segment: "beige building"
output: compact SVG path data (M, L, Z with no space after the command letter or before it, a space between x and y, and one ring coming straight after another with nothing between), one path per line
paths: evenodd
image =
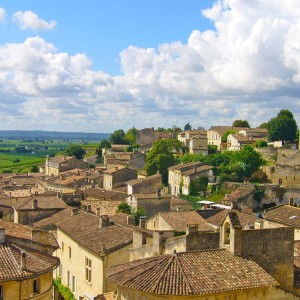
M162 178L161 174L155 174L155 175L144 177L146 178L139 178L131 180L127 182L128 187L127 192L128 195L134 194L147 193L153 193L157 191L162 189Z
M215 145L219 148L217 149L220 150L222 149L222 138L225 133L229 130L234 130L237 132L248 128L233 127L225 126L213 126L207 131L208 145Z
M111 290L106 278L106 268L113 265L129 261L129 254L128 250L131 246L132 242L132 230L127 227L111 223L107 216L96 216L82 211L72 210L72 213L56 223L57 229L57 240L60 246L60 250L57 250L57 255L61 261L61 265L57 274L61 279L62 283L70 288L76 299L88 299L92 300L98 295Z
M47 176L56 175L56 176L63 172L73 169L86 169L88 165L87 163L74 157L67 156L63 155L59 156L58 156L51 158L50 159L48 155L46 158L45 167L45 175Z
M185 147L188 148L190 154L196 154L200 153L204 155L208 154L208 146L207 132L204 130L188 130L190 131L185 131L178 133L178 137L177 135L178 140L182 142Z
M242 147L246 145L255 145L255 143L258 139L251 136L247 136L240 134L229 134L227 138L227 150L232 151L237 151L241 150Z
M144 153L138 152L115 152L107 153L107 151L104 155L104 163L107 167L108 169L116 167L128 167L132 169L138 170L143 168L145 165L145 159L146 155Z
M54 237L50 237L50 233L43 231L31 229L27 226L1 221L0 226L0 299L7 300L19 299L23 300L27 299L46 300L52 299L53 289L53 270L59 266L59 259L51 255L58 245L51 242L55 241Z
M213 167L207 165L201 162L189 162L191 163L182 164L173 166L168 169L169 171L168 177L169 193L177 196L181 193L185 195L189 195L189 188L191 181L203 176L207 176L210 182L214 181L213 174Z
M206 222L196 211L172 211L168 212L160 212L156 214L150 218L146 221L146 228L150 230L157 231L170 231L181 232L185 233L188 224L198 224L198 231L214 231L214 227Z
M126 182L132 179L136 179L137 177L137 171L126 167L116 167L103 171L103 188L109 190L125 185L125 181Z

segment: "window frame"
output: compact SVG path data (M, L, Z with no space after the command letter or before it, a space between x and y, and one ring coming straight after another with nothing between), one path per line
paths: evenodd
M90 285L92 282L92 261L89 257L85 257L85 277L86 283L87 281Z

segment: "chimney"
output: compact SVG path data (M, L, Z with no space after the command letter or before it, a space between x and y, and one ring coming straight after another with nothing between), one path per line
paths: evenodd
M159 188L156 192L156 195L158 199L161 198L161 191Z
M5 228L2 228L1 226L0 231L0 244L4 244L5 242Z
M41 230L37 229L33 229L32 232L32 241L43 244L48 244L48 231Z
M198 230L199 224L187 224L187 228L186 233L188 235L194 234L198 234Z
M109 218L108 215L102 215L101 217L100 215L99 224L99 228L107 227L110 226Z
M141 228L145 228L146 226L146 216L141 216L139 219L139 227Z
M137 230L134 230L133 233L133 249L139 248L146 244L146 234L147 233L143 232Z
M80 175L80 170L78 168L77 173L77 175Z
M197 171L197 167L193 167L193 173L196 173Z
M36 199L34 199L32 203L32 207L33 209L37 209L38 205L38 200Z
M20 264L20 271L24 271L26 268L26 252L22 251L21 250L21 254L20 259L21 259Z
M72 208L71 212L71 216L74 216L79 214L79 209L75 208Z
M288 202L289 206L294 206L294 199L291 197L289 197Z
M130 225L135 226L135 217L132 215L128 215L127 218L127 224Z
M163 235L163 232L158 231L154 231L153 234L153 245L152 243L153 254L158 254L159 256L162 252Z
M100 216L100 208L98 206L96 209L96 215L99 216Z
M115 167L115 170L118 170L118 167Z
M263 227L264 223L262 219L259 219L255 220L255 227L254 225L255 229L263 229Z
M91 205L87 205L87 212L91 213L92 212L92 208Z

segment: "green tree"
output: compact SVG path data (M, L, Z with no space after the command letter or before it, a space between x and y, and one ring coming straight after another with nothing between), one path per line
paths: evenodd
M111 145L107 139L102 139L104 140L101 140L96 151L97 155L100 157L102 157L102 149L105 148L105 149L107 148L111 148Z
M208 154L213 154L217 153L218 147L217 145L208 145Z
M231 134L236 134L236 130L227 130L222 137L221 140L223 143L227 143L227 137Z
M36 173L40 170L38 170L38 166L37 165L33 165L30 170L30 172L35 173Z
M136 144L138 130L134 127L132 128L131 128L126 132L125 136L124 140L125 138L126 143L130 144L131 145Z
M246 120L235 120L232 125L232 127L245 127L250 128L250 125L248 121Z
M132 210L130 205L126 202L121 202L118 206L116 210L116 213L124 213L130 215L132 214Z
M165 185L168 181L168 168L175 164L175 159L172 152L173 146L177 146L178 142L181 144L178 140L160 140L155 142L153 148L147 153L146 160L145 169L148 175L153 175L159 172L162 176L162 180Z
M266 141L262 140L258 140L257 142L256 140L255 147L258 148L268 147L268 143Z
M292 113L288 110L284 109L278 113L276 117L272 118L268 123L268 139L271 141L280 141L284 144L285 141L293 141L296 139L297 135L297 124Z
M65 154L69 156L73 156L77 158L78 159L82 159L84 156L86 152L80 145L72 144L68 146L65 151Z
M268 129L268 122L264 122L260 124L259 127L259 128L264 129Z
M190 196L199 196L199 193L202 192L203 192L205 196L205 194L207 190L208 185L208 181L209 181L207 176L202 176L196 179L191 181L190 184L190 188L189 186L190 192Z
M184 131L192 130L192 125L191 127L190 123L187 123L184 127Z
M252 146L247 145L242 148L242 150L236 153L236 161L239 163L240 167L240 172L239 174L245 178L249 179L254 171L258 170L260 166L264 165L264 161L259 152L256 152Z
M109 142L112 144L125 144L125 134L123 130L121 129L115 131L110 135L109 140Z

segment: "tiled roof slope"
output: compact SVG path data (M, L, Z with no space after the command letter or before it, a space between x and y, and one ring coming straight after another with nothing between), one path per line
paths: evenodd
M27 248L20 247L14 244L10 243L5 243L0 245L0 281L24 279L38 276L47 273L56 268L59 264L59 259L55 257L39 253ZM21 266L21 255L22 251L26 253L25 259L26 263L26 266L22 271Z
M143 292L164 295L179 295L177 296L212 294L245 289L261 288L280 285L270 275L254 262L235 256L225 249L216 250L176 253L172 255L164 255L136 261L129 263L108 268L108 277L115 282L123 287L141 291Z
M132 243L133 234L131 229L125 227L118 224L112 225L105 227L99 227L100 216L89 214L83 211L79 211L77 215L70 216L66 217L62 220L56 223L57 227L73 239L90 250L98 254L103 252L110 253L122 248Z
M29 226L16 223L9 222L1 220L0 221L0 227L6 228L5 229L5 231L6 235L11 236L17 238L32 240L32 230L34 230L35 229ZM49 246L58 247L57 241L56 240L53 234L49 232L48 235L48 242Z
M300 227L300 208L288 205L281 205L265 210L264 214L264 218L267 220L294 227Z
M161 212L159 213L162 218L175 230L182 230L182 228L186 228L188 223L189 224L197 224L199 225L198 229L200 230L198 231L214 231L214 228L209 224L208 224L206 220L200 216L197 212L193 211L171 211L169 212Z
M207 222L214 225L219 227L223 222L227 215L231 210L226 209L220 211L214 215L206 219ZM238 217L240 224L243 228L248 225L254 225L256 220L260 220L259 219L252 215L243 213L238 211L235 211Z
M38 209L63 209L67 206L65 202L61 199L56 196L49 197L47 194L47 196L39 195L34 195L29 199L19 202L16 203L12 206L17 210L29 210L34 209L33 206L33 201L37 199L37 205Z

